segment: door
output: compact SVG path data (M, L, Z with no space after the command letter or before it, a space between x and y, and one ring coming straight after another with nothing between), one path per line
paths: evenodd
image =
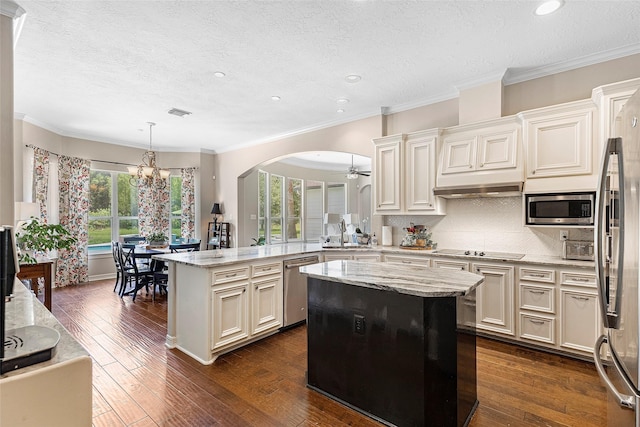
M252 323L251 334L257 334L281 326L279 315L282 298L278 298L278 290L280 283L281 275L274 275L272 277L258 281L253 281L252 299L251 303L252 311Z
M475 170L476 159L477 137L473 136L456 136L444 139L442 150L444 149L442 170L441 174L463 173Z
M212 349L216 349L242 340L248 337L248 301L247 290L249 285L248 281L240 281L225 285L219 285L213 286L211 295L212 301Z
M375 212L398 211L401 209L400 191L401 173L401 149L402 135L382 138L374 141L375 145L375 156L373 176L374 182Z

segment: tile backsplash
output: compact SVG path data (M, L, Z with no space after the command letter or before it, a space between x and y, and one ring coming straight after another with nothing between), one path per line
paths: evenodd
M494 198L448 199L445 216L385 216L384 225L393 226L393 245L399 245L405 233L405 229L410 223L426 225L432 232L432 240L438 244L438 248L478 250L500 252L511 252L545 256L562 256L562 243L560 236L561 227L523 227L523 197L500 197ZM563 228L569 231L569 240L586 240L593 241L593 229Z

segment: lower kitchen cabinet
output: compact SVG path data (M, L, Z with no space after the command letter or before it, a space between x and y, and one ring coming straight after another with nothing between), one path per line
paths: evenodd
M279 331L283 317L283 290L282 259L272 259L268 261L248 262L241 262L232 265L209 268L180 264L176 265L176 277L179 284L176 287L175 324L177 341L175 346L187 354L204 364L210 364L220 355Z
M409 265L413 264L414 265L419 265L429 267L431 266L431 262L430 258L418 255L414 256L409 255L405 255L385 254L384 257L384 262L389 262L405 264Z
M280 327L282 323L280 319L282 311L282 294L277 291L281 285L281 276L275 274L274 276L255 281L251 284L252 288L251 301L252 301L251 334L255 335L271 329Z
M514 313L514 266L509 266L473 263L472 266L472 271L484 276L484 281L476 290L476 299L477 329L495 332L501 335L515 336Z
M592 354L595 343L599 335L600 327L598 308L597 293L587 292L569 289L561 289L560 293L561 315L560 346L567 349L580 351Z
M211 293L212 321L212 350L232 344L245 339L249 336L248 329L248 294L249 280L244 280L224 285L213 286Z

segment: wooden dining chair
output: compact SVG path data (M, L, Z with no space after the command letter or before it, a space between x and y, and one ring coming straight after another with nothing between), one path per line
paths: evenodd
M121 268L122 284L120 295L122 298L126 293L127 285L131 285L134 287L129 291L133 296L133 300L134 302L137 295L137 291L144 286L148 290L148 284L153 278L153 271L147 264L137 264L135 256L135 244L132 248L131 245L121 244L123 245L119 245L120 250L118 251L119 261Z
M200 251L200 241L195 242L176 244L170 244L169 247L171 253L189 252Z
M117 288L118 289L118 294L122 293L123 282L121 282L122 277L121 269L122 269L120 264L118 251L120 250L119 246L119 242L113 240L112 245L112 254L114 262L116 269L116 278L113 291L115 292ZM120 285L119 290L118 285Z

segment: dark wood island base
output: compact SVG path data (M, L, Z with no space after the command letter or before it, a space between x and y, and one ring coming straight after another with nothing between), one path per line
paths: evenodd
M336 282L308 277L308 386L387 425L406 426L464 426L468 424L477 406L476 373L476 343L475 328L461 322L457 310L458 296L424 297ZM474 307L465 304L465 315L475 319Z

